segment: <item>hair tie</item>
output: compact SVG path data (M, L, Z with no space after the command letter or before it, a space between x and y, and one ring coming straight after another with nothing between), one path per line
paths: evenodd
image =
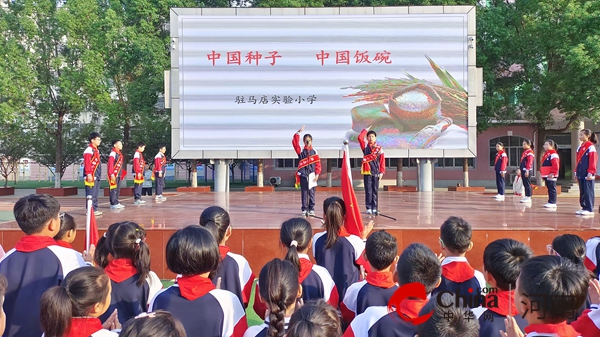
M107 237L107 233L106 231L103 235L104 239L105 238Z
M67 287L62 287L66 290L65 291L71 302L75 303L72 297L70 292L69 291Z
M292 240L290 244L290 247L294 246L295 247L299 246L298 245L298 242L296 240Z
M141 238L137 238L135 241L136 244L140 244L141 240Z

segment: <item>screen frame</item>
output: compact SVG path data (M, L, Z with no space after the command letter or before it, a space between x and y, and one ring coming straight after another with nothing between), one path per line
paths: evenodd
M302 15L380 15L467 14L467 30L465 38L468 42L467 60L468 88L468 116L467 120L468 138L468 147L464 149L385 149L386 157L391 158L472 158L477 156L477 129L476 114L477 106L481 106L483 102L483 77L482 68L476 68L476 50L475 46L476 30L476 6L412 6L410 7L339 7L317 8L172 8L170 14L170 34L171 68L165 75L165 96L166 106L171 108L171 140L172 158L177 159L273 159L298 158L291 145L289 150L220 150L182 150L180 144L180 119L179 90L180 86L179 69L179 16L236 16L259 15L263 16ZM319 150L319 157L324 158L339 158L343 156L342 143L339 150ZM352 149L349 154L354 158L362 157L361 151L357 149Z

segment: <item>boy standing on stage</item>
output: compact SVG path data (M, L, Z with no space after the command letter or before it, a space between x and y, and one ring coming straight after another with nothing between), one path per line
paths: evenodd
M165 185L166 163L166 158L165 154L166 150L166 146L160 144L158 153L154 159L154 170L156 185L156 201L166 201L167 198L162 196L163 189Z
M300 145L300 133L304 131L305 126L301 126L303 127L294 135L292 143L299 159L298 169L296 173L296 181L295 186L296 188L301 187L302 209L302 216L314 216L315 198L315 187L310 188L309 187L309 179L311 179L311 175L314 175L314 182L315 186L321 171L321 166L320 159L316 151L312 147L312 136L309 134L305 134L303 138L304 148L302 149Z
M108 168L107 166L110 195L110 199L111 209L120 209L125 207L124 205L120 204L119 200L120 190L120 182L123 178L122 175L125 171L122 170L123 166L123 156L121 152L123 145L121 140L116 140L112 142L113 148L109 156L108 161Z
M379 214L377 209L378 203L378 195L379 181L385 173L385 161L383 149L375 143L377 135L375 131L364 129L359 135L358 140L364 155L362 161L361 172L364 176L364 186L365 190L367 214Z
M138 142L136 151L134 155L133 163L134 177L134 197L135 199L134 204L139 205L147 203L142 200L142 184L144 181L144 169L145 163L143 155L143 150L144 152L146 146L144 142Z
M100 215L103 213L98 210L98 195L100 187L101 167L100 155L98 147L101 143L101 138L99 132L93 132L89 134L88 140L90 143L83 153L84 165L84 174L85 178L84 181L86 196L92 196L92 204L95 211L94 215ZM86 202L86 209L87 207L87 200Z

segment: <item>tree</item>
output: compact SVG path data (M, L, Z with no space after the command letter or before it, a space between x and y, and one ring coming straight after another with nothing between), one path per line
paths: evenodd
M600 120L600 94L596 84L600 82L600 2L580 0L558 0L532 1L518 0L513 3L494 1L489 7L481 8L478 14L478 64L484 68L485 80L484 106L479 109L483 128L487 127L492 119L508 122L517 119L529 120L537 129L537 146L542 145L548 132L561 132L569 130L573 124L587 119L596 122ZM556 129L549 129L554 125L562 125ZM538 151L538 162L542 151Z
M167 2L160 0L143 1L139 0L131 0L126 7L119 1L107 1L101 12L100 29L93 48L102 55L105 66L105 77L110 86L105 88L112 98L101 106L101 110L105 114L103 134L116 139L122 139L124 160L128 161L137 141L144 141L147 145L146 152L158 151L158 143L169 144L171 138L169 120L170 114L159 104L159 98L164 89L164 70L168 69L170 64L170 46L168 26L170 7L196 7L197 3L189 1L185 3L181 1Z
M78 124L64 124L62 128L63 133L60 137L62 140L61 153L55 155L55 151L59 151L56 142L58 137L49 137L45 128L36 129L32 138L32 158L36 160L39 164L48 168L54 174L55 180L61 180L68 166L81 162L89 133L93 131L94 125L92 124L81 126ZM55 160L60 155L61 162L57 164Z
M65 128L68 123L78 120L83 111L94 112L94 103L98 103L107 98L102 75L103 65L101 55L90 49L92 35L97 29L98 2L90 0L80 0L69 2L62 8L60 2L49 0L42 0L33 2L19 0L9 3L4 17L16 33L14 38L24 51L20 64L31 66L34 72L33 98L29 108L33 111L28 114L37 122L37 131L43 131L47 134L37 133L39 143L53 144L55 148L45 147L37 144L37 151L44 149L45 153L37 152L43 158L46 165L51 165L48 160L50 156L54 155L53 165L60 174L64 173L64 164L73 161L62 157L75 155L80 156L81 148L74 152L65 151L66 146L71 141L63 137L71 130ZM61 184L60 179L55 179L55 187L59 188ZM4 69L11 72L16 70Z
M0 134L7 136L5 137L0 137L0 175L5 179L4 186L6 188L8 184L9 176L17 172L20 159L28 155L31 147L30 135L24 130L20 124L5 124L0 127Z

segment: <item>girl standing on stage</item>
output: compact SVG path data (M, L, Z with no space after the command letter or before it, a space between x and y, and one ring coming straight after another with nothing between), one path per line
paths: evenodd
M519 201L522 203L531 203L532 190L531 183L531 176L533 168L534 158L534 153L532 149L532 143L530 139L525 139L522 144L524 151L521 157L520 166L521 177L525 191L525 197Z
M504 146L502 142L498 142L496 145L497 154L495 159L494 168L496 175L496 182L498 193L494 198L498 201L503 201L505 197L505 177L508 158L504 150Z
M556 203L557 193L556 189L557 179L559 172L559 157L556 151L556 145L554 141L548 138L544 144L545 153L544 154L541 161L540 173L545 182L548 191L549 201L543 206L546 208L557 208Z
M594 206L594 181L596 173L597 157L596 146L598 142L598 139L595 133L588 129L580 130L579 138L582 143L577 152L577 161L575 174L579 184L580 196L580 204L582 209L576 212L575 214L593 216L594 214L593 208Z

